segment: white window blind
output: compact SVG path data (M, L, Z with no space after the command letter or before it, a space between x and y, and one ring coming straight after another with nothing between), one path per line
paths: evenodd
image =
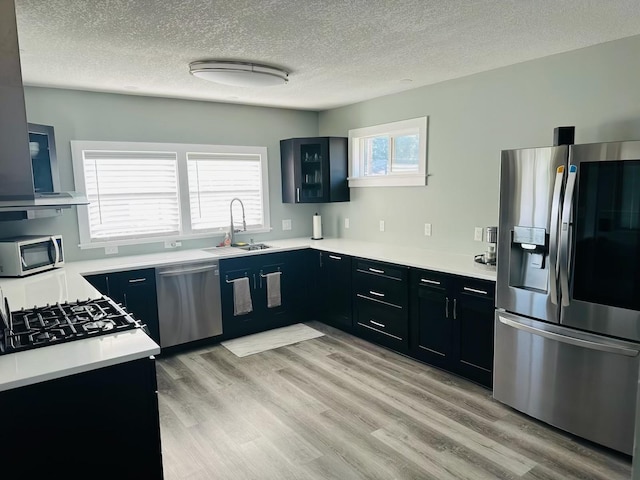
M89 233L92 241L97 240L136 238L179 233L181 224L178 188L177 154L172 152L117 151L83 150L83 162L85 191L89 201L88 212Z
M263 199L263 187L261 158L260 154L215 153L187 152L187 158L191 220L191 230L221 229L228 230L230 223L230 203L233 198L239 198L244 204L247 228L260 228L265 225ZM239 229L242 219L242 210L238 203L234 201L234 219Z

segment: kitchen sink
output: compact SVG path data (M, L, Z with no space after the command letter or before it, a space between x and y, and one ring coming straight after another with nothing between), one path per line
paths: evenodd
M218 255L236 255L242 253L242 252L255 251L267 249L272 247L263 243L256 243L252 244L235 244L231 246L218 246L201 249L205 251L214 253Z
M235 247L246 251L262 250L267 249L272 247L263 243L253 243L255 244L250 244L241 246L237 246Z

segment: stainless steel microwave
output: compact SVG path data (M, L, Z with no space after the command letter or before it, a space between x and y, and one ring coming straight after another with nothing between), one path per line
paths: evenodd
M53 236L24 236L0 239L0 277L21 277L55 268L64 265L63 244L61 235Z

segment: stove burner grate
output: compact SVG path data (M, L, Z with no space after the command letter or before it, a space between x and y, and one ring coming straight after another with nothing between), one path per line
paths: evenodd
M9 324L4 330L4 336L0 335L0 354L29 349L74 340L143 327L141 323L137 321L120 306L107 297L98 299L51 305L12 312Z

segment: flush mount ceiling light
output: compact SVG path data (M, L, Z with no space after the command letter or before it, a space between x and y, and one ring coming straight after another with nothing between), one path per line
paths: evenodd
M223 61L197 61L189 64L191 74L197 77L217 83L234 86L249 87L259 87L279 85L284 84L288 82L288 72L278 68L270 66L258 64L241 62Z

